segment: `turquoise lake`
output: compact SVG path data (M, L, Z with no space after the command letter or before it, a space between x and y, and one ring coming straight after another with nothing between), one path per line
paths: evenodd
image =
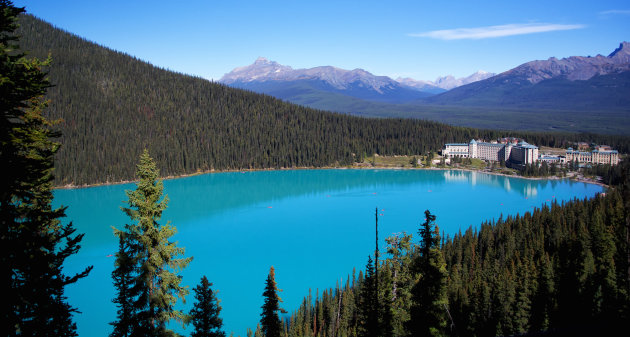
M171 222L179 230L174 238L194 260L180 275L191 290L186 304L179 307L188 311L194 300L192 289L198 284L203 274L207 276L221 301L224 331L245 337L247 327L255 328L261 311L263 287L271 265L275 267L278 286L282 289L283 308L290 312L296 310L311 288L314 296L352 274L353 267L363 268L374 249L374 210L379 208L379 246L385 250L384 238L398 232L416 233L427 209L437 216L437 223L443 232L452 234L500 216L522 214L546 203L567 201L576 198L591 197L604 190L600 186L564 180L530 180L497 176L474 172L431 170L370 170L332 169L218 173L168 180L163 183L170 201L161 223ZM90 265L95 266L89 276L66 289L69 302L83 313L75 315L79 336L106 336L112 331L109 323L115 319L116 308L111 301L115 295L110 276L118 244L111 227L121 228L129 220L120 209L126 199L125 190L135 189L135 183L97 187L55 191L55 205L68 205L67 220L73 222L79 233L85 233L80 252L68 259L64 269L67 274L75 273ZM188 328L179 331L189 335L192 328Z

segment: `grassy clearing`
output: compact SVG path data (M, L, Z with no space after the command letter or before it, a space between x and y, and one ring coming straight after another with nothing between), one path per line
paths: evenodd
M565 155L566 153L566 149L562 148L555 148L543 146L542 145L539 149L540 154L541 153L555 155Z
M363 166L368 165L380 167L387 167L410 168L420 166L411 164L422 158L422 156L408 156L404 155L400 156L384 156L374 155L365 158L362 163L358 163L358 165Z
M483 160L475 158L472 158L471 161L472 162L470 166L475 169L484 169L486 166L486 162L483 161Z
M420 155L410 156L403 155L397 156L386 156L374 155L364 158L363 162L355 163L354 166L365 167L403 168L426 168L430 167L441 168L453 168L489 172L497 173L507 175L518 175L518 171L501 165L496 162L486 162L480 159L473 158L465 160L461 162L448 164L440 162L427 165L427 156ZM433 159L435 161L443 158L434 152ZM416 165L411 163L417 163Z

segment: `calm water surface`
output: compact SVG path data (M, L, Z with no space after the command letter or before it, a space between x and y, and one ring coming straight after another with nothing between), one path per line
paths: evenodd
M182 273L183 283L191 288L187 304L179 306L188 311L194 299L192 290L205 274L213 284L213 290L219 291L225 330L244 337L247 327L255 328L260 316L264 284L271 264L276 268L276 280L282 291L283 308L290 312L297 309L310 287L315 295L316 291L331 287L352 273L353 267L363 268L374 247L374 210L379 207L380 247L385 248L384 237L397 232L416 233L427 209L437 216L437 223L444 232L452 234L480 224L484 219L496 219L502 215L523 213L553 200L562 201L593 196L603 190L600 186L568 181L529 180L496 176L472 172L429 170L298 170L237 173L217 173L165 181L165 192L171 200L162 222L171 221L179 230L174 238L194 260ZM126 199L124 190L135 189L135 184L55 191L55 205L68 205L67 215L81 234L85 233L80 252L66 263L66 273L75 273L92 264L94 268L88 277L66 288L70 303L83 313L76 316L79 336L106 336L112 331L108 323L114 320L116 309L111 300L115 295L110 276L113 266L117 243L112 231L112 226L120 228L129 220L120 209ZM190 327L182 333L190 334Z

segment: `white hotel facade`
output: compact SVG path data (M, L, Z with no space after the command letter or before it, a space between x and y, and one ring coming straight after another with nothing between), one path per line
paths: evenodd
M516 144L508 143L509 144L478 142L473 139L468 144L464 143L450 143L445 145L442 151L442 155L449 158L457 157L462 158L476 158L491 161L502 161L522 165L531 164L537 161L539 156L539 152L538 147L521 141Z
M579 163L602 164L617 165L619 162L619 154L617 150L613 150L606 146L602 146L591 152L587 152L577 151L570 148L566 151L566 161L569 162L576 161Z

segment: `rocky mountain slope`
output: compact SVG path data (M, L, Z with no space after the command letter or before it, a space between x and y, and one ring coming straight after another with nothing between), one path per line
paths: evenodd
M586 109L613 109L630 110L630 43L624 42L613 52L607 56L598 55L594 57L574 56L561 59L553 58L529 62L490 78L459 87L442 94L427 98L425 102L450 105L500 106L539 108Z
M630 70L630 43L622 42L619 47L608 56L598 55L594 57L573 56L571 57L560 59L553 57L546 60L542 60L529 62L503 73L498 76L497 80L524 80L532 84L536 84L546 80L560 77L572 81L585 81L597 76L605 75L624 72Z
M259 81L285 81L308 80L316 79L322 81L339 90L347 89L354 83L360 83L367 88L379 93L395 88L399 84L385 76L376 76L362 69L355 69L350 71L330 66L323 66L306 69L293 69L262 57L260 57L251 65L237 68L232 71L221 78L219 82L229 85L236 83L243 83Z
M431 92L432 88L435 88L441 92L443 92L457 87L475 82L489 78L496 74L483 71L478 71L469 76L460 78L455 78L454 76L450 75L439 77L434 81L420 81L409 78L398 78L396 79L399 83L425 91Z
M261 57L250 65L236 68L222 77L218 82L231 86L267 94L299 104L306 104L310 101L317 102L330 100L335 96L337 100L339 95L329 95L332 93L372 101L392 103L406 103L416 101L429 96L440 93L452 88L486 78L494 75L486 72L478 72L468 77L456 79L452 76L440 77L435 82L425 81L418 81L408 78L394 80L386 76L376 76L362 69L346 70L330 66L323 66L305 69L295 69ZM309 97L306 102L302 99L305 95Z
M344 95L350 97L374 101L398 103L414 101L432 95L415 89L407 87L386 76L376 76L362 69L346 70L330 66L324 66L305 69L295 69L261 57L251 65L237 68L222 77L219 82L230 86L267 94L283 99L295 102L296 96L307 94L315 99L328 99L331 93Z

